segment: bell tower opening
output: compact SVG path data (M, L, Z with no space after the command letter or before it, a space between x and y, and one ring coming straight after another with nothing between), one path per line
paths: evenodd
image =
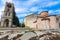
M7 27L9 26L9 20L7 18L4 22L4 26Z
M7 11L6 16L10 16L10 13L8 12Z
M10 14L11 4L9 2L7 5L8 10L7 8L7 11L6 16L10 16Z

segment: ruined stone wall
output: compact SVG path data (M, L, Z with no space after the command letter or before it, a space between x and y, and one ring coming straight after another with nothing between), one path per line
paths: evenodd
M41 20L45 18L40 18L39 16L38 19L36 15L30 15L26 17L25 16L24 22L26 27L32 28L40 30L49 29L59 29L59 23L57 21L56 16L51 16L45 17L48 19L44 20ZM35 16L35 17L34 18L34 16Z
M37 19L37 23L38 27L37 25L38 29L58 29L59 27L59 25L57 21L55 16L51 16L47 18L51 19L49 20L41 20L44 18L39 18Z
M57 21L55 16L50 16L50 23L51 29L58 29L59 27L58 21Z
M49 20L41 20L44 18L38 18L37 21L37 25L38 29L42 30L47 29L49 29L50 23L49 25Z
M57 17L57 21L59 24L59 29L60 27L60 15L55 16Z
M1 23L0 21L0 25L1 27Z
M24 18L24 22L25 26L31 28L35 28L36 27L36 23L33 23L36 21L37 15L33 14L31 15L30 15Z

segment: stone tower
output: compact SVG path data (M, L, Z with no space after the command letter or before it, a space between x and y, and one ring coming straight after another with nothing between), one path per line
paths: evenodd
M13 24L14 18L16 18L15 13L14 5L15 4L11 3L6 2L5 9L4 10L4 14L2 16L1 27L5 27L4 28L6 27L11 28Z

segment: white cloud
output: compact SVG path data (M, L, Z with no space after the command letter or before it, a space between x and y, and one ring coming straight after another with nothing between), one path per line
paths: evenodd
M56 5L60 3L60 1L56 1L52 2L47 2L49 3L45 6L50 6L48 7Z
M60 3L60 1L47 1L43 0L45 1L40 2L40 6L38 3L38 5L40 8L51 7Z
M60 9L56 10L49 10L49 15L56 14L60 14Z
M59 9L54 12L60 12L60 9Z
M27 0L27 1L20 3L21 2L17 2L17 4L22 5L24 7L30 7L36 3L37 1L37 3L41 1L39 0Z
M25 13L23 14L22 12L21 14L17 14L18 17L24 17L31 14L33 13Z
M7 2L13 2L13 0L2 0L2 3L5 4Z
M16 13L22 13L27 12L27 9L25 8L17 8L15 9Z
M2 11L4 11L4 7L1 7L0 10L0 19L1 21L1 16L2 16L4 12Z
M38 10L38 8L37 7L33 7L29 10L34 12Z

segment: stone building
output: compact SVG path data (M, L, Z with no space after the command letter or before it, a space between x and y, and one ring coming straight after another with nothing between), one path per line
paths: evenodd
M54 15L48 15L48 12L46 11L44 11L39 14L38 15L34 14L29 15L25 17L24 22L25 26L31 28L42 30L45 29L58 29L59 28L59 24L56 16Z
M57 17L57 21L59 24L59 29L60 27L60 14L55 17Z
M19 22L19 21L15 19L18 19L15 12L14 4L12 3L6 2L6 3L3 15L2 14L1 25L2 29L4 27L9 27L10 28L14 25L18 26Z
M0 21L0 25L1 27L1 23Z

